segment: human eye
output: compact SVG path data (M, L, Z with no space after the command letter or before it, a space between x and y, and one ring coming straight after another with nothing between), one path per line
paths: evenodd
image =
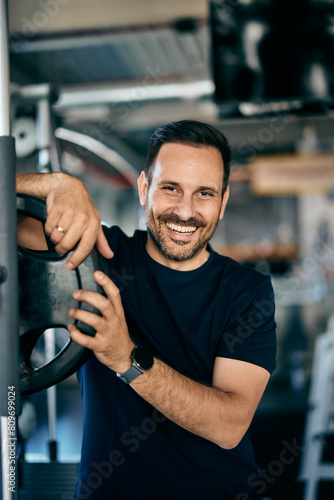
M212 192L208 191L202 191L199 193L201 197L212 197L214 196Z
M176 191L175 187L171 186L164 186L163 185L162 190L169 192L173 192L172 193L176 192Z

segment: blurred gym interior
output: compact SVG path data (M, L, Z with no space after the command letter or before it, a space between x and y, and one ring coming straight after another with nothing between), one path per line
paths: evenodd
M251 434L262 479L258 489L269 500L326 500L334 495L334 446L333 437L334 385L334 209L334 1L330 0L211 0L85 0L9 0L8 9L11 113L12 133L15 139L17 172L63 171L83 179L106 225L118 224L127 234L144 227L143 213L138 201L136 179L144 165L149 137L160 124L187 118L211 123L226 134L232 146L231 194L225 216L219 225L211 244L216 251L271 275L276 297L277 365L251 425ZM18 498L24 500L70 500L80 457L82 424L80 391L75 374L51 388L23 397L19 426L20 473ZM37 367L46 362L44 335L34 349L34 362ZM59 351L67 341L67 332L58 328L52 332L54 344ZM289 451L290 462L284 461L285 450ZM319 344L326 334L329 342Z

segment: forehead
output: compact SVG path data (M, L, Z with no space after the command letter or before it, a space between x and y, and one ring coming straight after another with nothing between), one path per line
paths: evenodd
M158 154L153 171L152 181L169 180L181 183L188 182L198 183L200 185L214 184L218 188L222 187L224 175L224 166L222 157L219 151L213 147L193 146L176 143L166 143L161 148Z

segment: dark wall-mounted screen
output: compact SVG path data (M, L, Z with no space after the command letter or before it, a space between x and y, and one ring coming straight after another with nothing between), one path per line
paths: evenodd
M251 102L264 102L293 101L305 103L321 103L330 106L334 101L334 0L211 0L210 5L210 16L212 40L213 74L216 90L216 100L221 103L246 101Z

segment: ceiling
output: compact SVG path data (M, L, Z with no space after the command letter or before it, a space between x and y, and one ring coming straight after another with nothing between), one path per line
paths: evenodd
M24 27L31 23L35 25L35 29L40 34L75 32L127 27L132 26L140 26L174 22L175 20L188 18L205 19L208 14L208 0L85 0L9 0L9 21L10 31L19 33L24 31Z
M9 0L10 55L11 81L23 88L46 82L51 85L58 98L53 104L54 115L62 126L74 128L103 141L111 142L116 138L144 158L149 136L156 127L169 121L186 118L203 120L215 124L227 133L234 151L236 163L248 161L246 151L253 151L252 155L265 152L290 151L300 139L312 129L316 131L314 136L329 138L334 134L332 117L285 118L278 116L241 120L220 120L218 108L213 98L214 90L212 75L208 0ZM271 141L259 140L271 126L272 120L280 120L284 125ZM29 112L29 106L22 111ZM24 98L24 106L29 102Z
M203 0L199 1L123 0L63 0L27 1L9 0L9 20L12 80L21 84L49 82L63 86L70 85L132 82L136 80L144 85L169 81L194 81L209 78L209 36L207 18L207 2Z
M208 23L208 0L202 0L70 0L9 0L9 12L11 82L23 86L50 83L58 95L58 99L53 108L56 115L72 125L91 128L92 121L111 120L117 124L117 130L141 127L150 129L160 123L181 117L198 118L209 115L210 119L218 112L212 101L214 89L211 73L210 48L210 33ZM141 113L143 107L148 107L148 112Z
M11 82L15 89L12 95L16 105L16 115L36 115L36 95L45 96L48 92L53 102L52 108L57 126L69 128L104 142L122 152L123 157L131 159L131 163L137 169L141 168L149 137L158 124L185 117L200 119L217 111L212 102L214 87L211 76L210 47L210 35L208 23L208 0L64 0L8 0Z

